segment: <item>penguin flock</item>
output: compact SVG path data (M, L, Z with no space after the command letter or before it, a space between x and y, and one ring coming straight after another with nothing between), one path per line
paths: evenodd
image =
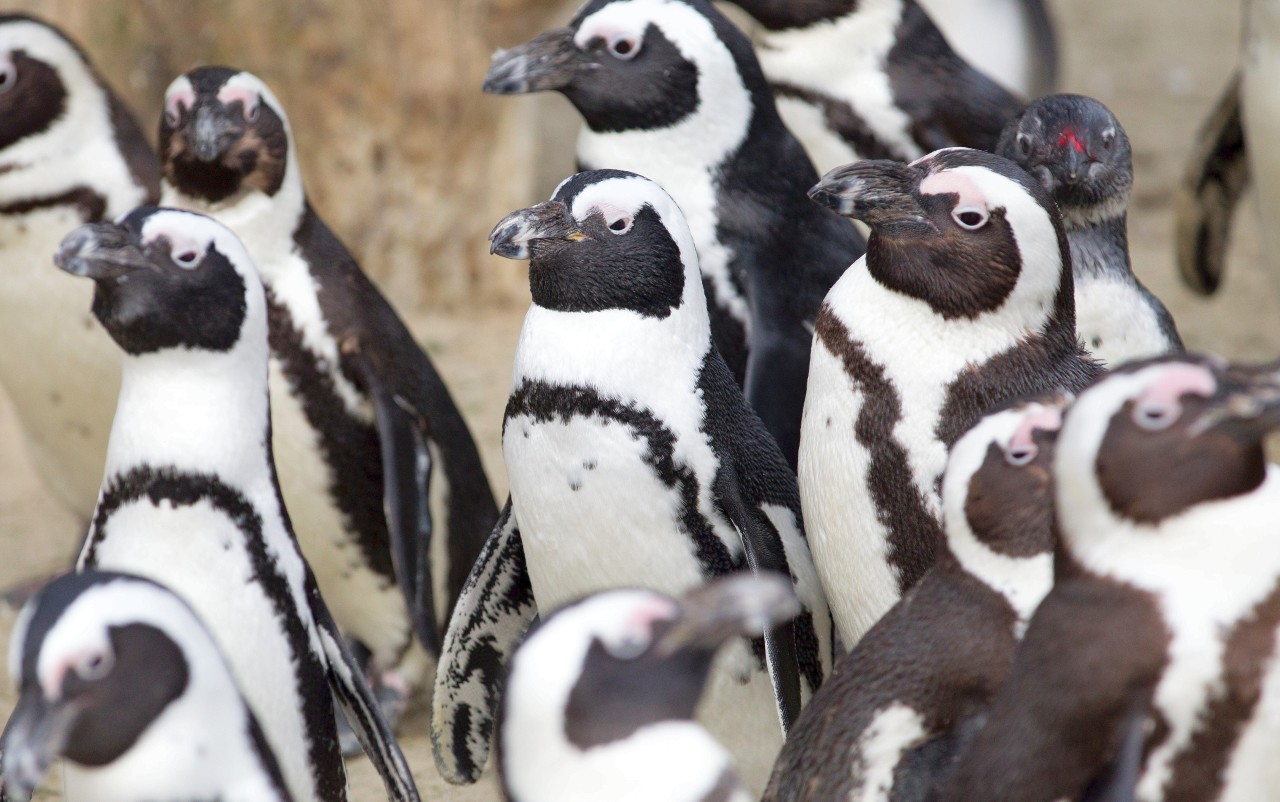
M493 771L510 802L832 800L1280 800L1280 539L1280 469L1266 462L1265 440L1280 427L1280 363L1244 364L1186 352L1171 314L1133 274L1126 237L1133 157L1122 123L1097 99L1049 92L1055 71L1053 36L1039 1L986 3L1019 44L975 66L959 47L965 34L916 0L734 0L760 27L744 31L707 0L589 0L568 22L495 54L478 95L560 91L582 117L577 173L493 225L489 253L527 263L531 303L518 339L501 427L509 496L498 506L469 429L433 361L307 197L285 103L260 76L229 66L198 66L173 79L164 95L156 150L79 46L44 19L0 14L0 316L0 372L41 479L86 528L76 562L25 599L10 636L9 671L18 699L0 738L0 800L28 800L60 758L63 797L74 802L348 800L345 757L364 751L392 801L419 800L415 771L464 786ZM415 701L429 707L434 764L410 765L397 740L418 725L402 714ZM1192 271L1211 287L1221 266Z

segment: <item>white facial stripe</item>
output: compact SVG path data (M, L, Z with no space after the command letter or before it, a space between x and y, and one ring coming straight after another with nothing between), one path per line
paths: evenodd
M676 203L657 183L642 177L628 177L610 178L584 188L573 200L571 214L578 221L584 221L596 210L625 210L624 214L634 217L646 204L655 210L680 251L687 278L698 278L698 256L688 224ZM605 213L606 219L610 219L609 214Z
M607 42L623 37L631 39L643 46L643 35L649 24L654 22L659 15L669 13L665 7L672 5L665 0L628 0L624 2L611 3L582 21L574 37L574 43L580 49L586 49L592 40L599 38Z
M266 102L278 116L284 119L283 108L263 81L252 73L240 72L228 79L219 90L217 96L220 101L226 104L239 100L245 104L246 113L261 100Z
M165 106L166 112L175 121L183 108L189 109L194 105L195 91L187 75L181 75L171 82L165 93Z
M44 25L29 21L16 21L0 26L0 55L11 61L12 54L18 50L24 51L28 57L51 64L61 70L76 65L79 70L84 71L83 61L72 45Z
M979 187L971 178L960 172L952 169L929 175L921 182L920 189L921 193L928 195L955 194L960 197L956 204L957 208L964 207L989 208L986 198Z

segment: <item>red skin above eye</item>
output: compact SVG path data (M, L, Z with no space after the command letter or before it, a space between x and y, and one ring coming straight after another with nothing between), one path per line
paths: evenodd
M1087 153L1085 146L1078 140L1073 132L1069 130L1064 130L1058 141L1058 147L1065 147L1068 143L1078 152L1083 153Z

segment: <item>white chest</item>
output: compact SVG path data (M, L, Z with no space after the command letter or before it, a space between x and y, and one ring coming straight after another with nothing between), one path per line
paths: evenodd
M767 33L758 49L761 66L770 83L793 86L848 105L879 140L898 149L911 160L924 154L911 137L912 120L895 104L885 65L887 56L895 41L895 31L901 16L900 3L895 0L874 0L860 5L858 11L835 21L795 30ZM840 154L832 148L829 133L823 136L813 124L818 117L816 111L797 113L798 100L778 107L785 121L805 146L820 174L852 159L828 164L824 159ZM830 130L824 121L820 127Z
M1129 361L1169 353L1172 345L1162 330L1154 308L1131 282L1104 276L1097 277L1092 276L1076 280L1075 291L1077 330L1087 349L1111 368Z
M284 631L283 618L299 616L300 608L280 611L266 593L237 524L205 500L180 508L165 500L158 505L145 498L119 507L106 523L96 549L96 567L136 574L164 584L192 606L222 650L247 701L259 719L269 744L278 756L287 783L298 799L314 798L311 775L307 762L309 736L302 715L301 682L325 682L322 676L298 678L297 667ZM309 613L303 619L312 641L317 637Z

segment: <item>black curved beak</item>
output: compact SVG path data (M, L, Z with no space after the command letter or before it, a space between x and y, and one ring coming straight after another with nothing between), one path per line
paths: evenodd
M52 702L46 699L38 685L24 690L0 738L0 766L3 776L3 789L5 797L16 802L25 802L39 784L52 761L60 755L79 714L79 706L66 701Z
M245 129L242 118L238 115L230 113L228 109L220 103L207 102L196 105L182 133L187 141L189 150L197 160L208 163L214 163L222 160L233 144L243 136Z
M1255 365L1231 365L1223 367L1220 379L1221 383L1215 404L1209 408L1195 424L1195 428L1201 431L1217 427L1230 429L1247 436L1261 438L1280 428L1280 362Z
M538 205L514 212L498 223L490 233L490 253L512 259L530 259L532 243L547 240L578 241L587 237L581 231L564 203L559 201L547 201Z
M759 637L773 627L798 615L802 608L790 581L778 574L764 573L757 575L743 572L692 589L680 599L681 615L653 646L654 653L664 658L685 649L713 651L730 638L738 636Z
M522 45L495 53L483 83L483 91L490 94L506 95L565 89L580 71L589 68L589 63L583 59L573 40L573 29L564 27L548 30Z
M918 169L898 162L883 160L864 160L832 169L807 193L813 201L843 216L863 221L874 230L895 234L930 233L935 230L914 192L924 176Z
M54 258L55 264L66 272L98 281L115 278L148 266L145 256L134 240L134 236L127 228L111 223L92 223L81 225L64 238Z

